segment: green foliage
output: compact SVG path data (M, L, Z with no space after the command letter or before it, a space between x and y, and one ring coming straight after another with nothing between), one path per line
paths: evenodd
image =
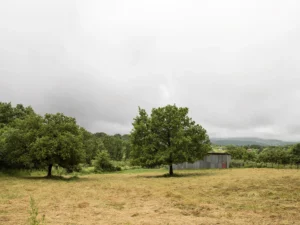
M117 167L121 168L121 170L128 170L135 169L139 169L142 167L140 166L136 166L132 165L130 160L115 161L113 160L111 161L114 166Z
M293 163L300 164L300 143L296 144L296 145L292 147L291 151L291 155L292 159L291 159Z
M30 107L26 107L26 108L21 104L19 104L15 107L12 106L11 103L4 103L0 102L0 128L11 123L12 122L16 119L23 119L28 115L34 114L34 112L32 108Z
M257 161L260 162L268 163L269 162L274 162L273 154L272 153L271 149L267 149L269 148L265 149L259 154Z
M281 147L267 147L259 154L258 158L258 162L261 162L275 164L286 164L291 163L291 159L289 150L285 149L284 149Z
M131 149L130 140L126 139L128 140L124 139L126 140L123 139L123 158L124 160L128 160L130 159L130 155Z
M64 168L65 172L81 171L82 167L87 165L91 166L92 162L96 162L98 171L115 171L118 167L129 168L137 165L145 167L158 167L164 165L170 165L185 162L193 162L203 157L211 148L210 141L204 129L189 118L187 108L179 108L174 105L153 109L149 116L144 109L139 108L139 114L134 120L131 134L120 135L122 134L109 135L102 132L93 134L78 126L75 119L59 113L55 114L47 114L43 117L35 113L31 107L25 107L21 104L14 106L10 103L0 103L0 165L1 169L9 170L44 169L48 166L48 175L51 176L52 166ZM300 164L300 144L285 146L261 146L258 141L256 145L238 146L214 146L215 151L225 151L231 154L236 166L251 167L263 167L267 165L272 166L276 163L278 168L290 164ZM128 165L129 158L132 164Z
M238 160L249 161L256 161L258 156L258 150L254 149L248 148L248 146L239 146L229 145L227 146L226 147L226 152L230 154L231 154L232 159Z
M228 145L230 146L226 146L226 151L231 155L232 159L235 159L240 160L244 158L244 156L247 152L248 151L244 148L240 146Z
M104 149L108 151L109 154L111 159L117 161L125 160L129 159L131 148L130 144L129 135L123 135L123 136L119 134L111 135L106 134L102 132L98 133L95 133L94 136L103 143L104 147Z
M0 102L0 127L4 127L3 126L8 124L14 120L14 109L11 104L12 103L4 103Z
M38 216L39 212L38 211L38 207L33 197L30 197L30 206L29 215L30 213L29 221L29 225L41 225L45 224L45 216L43 215L42 219L39 219Z
M109 135L105 134L107 133L102 132L98 132L94 134L95 136L99 138L103 138Z
M243 160L246 161L256 161L256 160L258 156L257 152L252 150L251 151L249 150L245 152L244 152L243 156Z
M93 164L92 163L92 160L96 158L97 152L106 150L104 145L102 139L98 138L94 135L83 128L81 128L81 131L83 135L83 146L85 153L85 162L89 165Z
M243 168L245 163L244 162L243 160L238 160L232 159L234 160L231 160L230 164L230 168Z
M258 150L246 151L241 147L236 147L235 145L233 152L231 146L228 152L232 153L232 158L234 159L232 163L232 167L240 167L240 165L235 165L237 161L237 157L244 163L243 167L274 167L274 165L277 165L277 168L284 167L288 164L292 165L296 163L297 159L296 154L297 156L297 149L300 145L296 145L294 146L274 146L264 147L263 151Z
M170 174L172 174L172 164L186 162L193 162L204 157L211 149L209 138L205 131L201 126L196 124L192 119L187 116L188 112L188 108L179 108L175 105L168 105L165 107L154 109L149 117L144 109L139 108L139 115L134 120L133 125L133 129L131 133L131 140L132 148L131 155L134 164L150 167L165 164L170 165Z
M31 168L35 166L36 162L31 151L31 145L35 142L39 135L39 131L42 125L42 117L35 114L28 115L23 119L15 119L11 124L6 126L0 130L0 142L2 142L0 151L3 155L4 164L8 167L19 168Z
M102 138L105 148L108 152L112 160L117 160L119 161L123 159L123 142L121 138L122 137L117 135L115 136L110 136L108 135Z
M83 162L91 166L93 160L96 158L98 152L108 151L110 156L114 160L119 160L128 159L130 150L130 143L128 139L128 135L123 136L119 134L112 136L102 133L93 134L78 126L75 119L64 115L60 113L54 114L47 114L43 117L35 114L31 107L25 107L19 103L15 108L9 103L0 103L0 164L1 168L10 169L22 168L23 169L42 169L48 167L48 175L51 176L52 167L56 165L64 168L69 172L82 170L79 163Z
M45 168L46 165L50 169L48 175L51 175L51 171L52 165L57 164L65 168L70 171L78 169L77 164L81 162L85 155L83 148L82 134L74 118L68 117L60 113L54 114L47 114L43 117L36 115L30 106L26 108L19 104L14 109L10 103L0 103L0 110L1 113L0 118L2 125L0 129L0 162L2 167L7 168Z
M49 166L56 164L69 169L77 165L84 160L85 154L83 150L82 135L78 126L75 119L70 117L65 116L60 113L55 114L46 114L39 134L40 134L36 141L31 145L31 150L36 160ZM50 174L48 173L51 177L51 170Z
M15 168L28 167L32 166L32 161L29 159L27 151L31 142L35 135L36 125L33 121L38 121L40 118L36 115L31 107L25 108L23 105L19 104L15 107L12 106L11 103L4 103L0 102L0 166L7 168Z
M119 171L122 169L119 167L114 166L110 159L110 157L107 151L101 151L103 152L98 152L98 154L97 154L94 166L95 166L95 171L98 172L106 172Z

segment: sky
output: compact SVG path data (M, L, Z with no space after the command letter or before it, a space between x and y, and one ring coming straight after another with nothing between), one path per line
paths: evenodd
M0 2L0 101L30 105L40 114L62 112L69 116L75 117L80 125L92 132L120 133L125 134L131 132L133 119L138 114L138 107L144 108L150 113L152 108L173 104L189 108L189 116L206 129L210 137L254 137L300 141L300 2L296 0L254 0L250 1L230 0L122 0L99 1L51 0L11 0Z

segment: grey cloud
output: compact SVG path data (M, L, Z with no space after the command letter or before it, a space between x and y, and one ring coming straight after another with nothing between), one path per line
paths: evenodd
M63 112L76 118L80 124L93 132L102 131L110 133L130 133L132 119L136 116L139 105L150 112L151 108L175 103L179 106L189 107L192 118L205 127L211 136L253 136L291 140L300 140L300 134L298 116L300 112L299 102L300 98L300 75L299 41L300 31L300 4L294 0L286 2L270 0L241 2L232 0L197 1L193 0L183 1L117 1L44 1L30 0L25 2L16 0L0 4L0 100L31 105L41 114L48 112Z

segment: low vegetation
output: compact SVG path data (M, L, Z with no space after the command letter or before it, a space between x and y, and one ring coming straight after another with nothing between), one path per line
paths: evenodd
M39 217L39 210L37 205L33 197L30 197L30 208L29 212L30 216L28 221L30 225L44 225L45 223L45 215L43 215L41 219L37 217Z
M94 165L95 167L95 172L107 172L120 171L121 169L120 167L116 166L114 166L110 159L109 154L105 151L101 152L99 152L96 157Z
M231 163L231 167L254 167L258 168L267 167L273 168L275 167L279 168L283 167L292 168L299 168L300 160L300 144L294 144L296 145L276 146L259 146L255 145L251 146L235 146L231 145L227 146L214 146L214 151L218 152L222 151L230 154L233 160Z
M91 174L77 178L51 179L46 179L35 174L31 176L15 177L2 175L0 181L0 224L12 225L19 224L27 224L30 208L30 195L34 198L38 206L39 218L45 214L45 223L49 225L110 224L257 224L297 224L300 220L300 174L297 170L281 169L243 169L178 171L177 176L166 178L167 169L138 169L108 174Z

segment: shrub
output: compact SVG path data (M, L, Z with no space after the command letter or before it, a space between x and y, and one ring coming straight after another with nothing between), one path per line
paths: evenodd
M244 162L241 160L233 160L230 162L230 166L228 167L233 168L243 168L244 166Z
M82 170L82 166L83 165L80 164L76 165L66 166L66 172L69 173L76 172L80 172Z
M110 159L109 155L107 151L102 151L97 154L95 162L95 171L98 172L105 172L105 171L109 172L116 171L120 171L121 169L120 167L116 166L114 166Z

